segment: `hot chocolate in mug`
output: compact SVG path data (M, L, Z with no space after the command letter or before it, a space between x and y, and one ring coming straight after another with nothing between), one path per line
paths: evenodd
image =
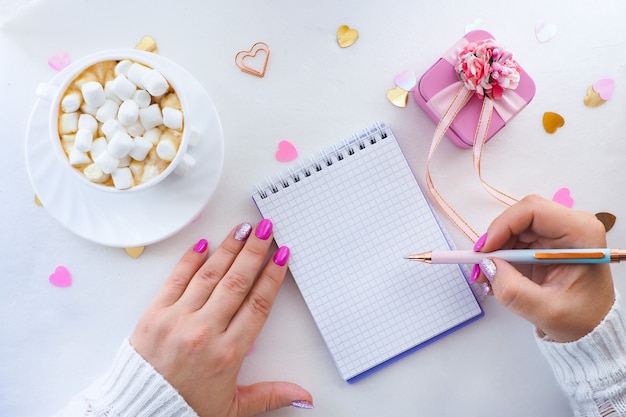
M182 72L174 71L178 66L161 56L131 48L104 51L91 55L69 65L52 82L40 84L36 92L40 98L50 103L48 122L52 150L58 157L59 163L63 164L88 186L107 192L128 192L144 190L157 184L174 172L184 176L195 166L195 160L187 152L189 146L193 146L199 138L198 132L194 129L186 98L193 93L187 90Z

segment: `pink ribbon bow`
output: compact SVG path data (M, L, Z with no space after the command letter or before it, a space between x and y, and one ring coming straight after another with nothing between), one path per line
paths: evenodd
M475 243L480 235L448 204L435 187L430 172L430 164L435 152L443 137L458 114L473 96L482 97L482 106L476 127L476 133L473 145L473 165L483 186L496 199L506 205L511 205L519 201L485 182L481 173L481 158L484 145L488 139L490 125L493 117L499 117L504 125L528 102L534 93L534 84L529 98L527 90L523 96L514 91L522 75L513 73L519 68L509 53L498 47L492 39L470 43L464 37L441 57L452 65L460 74L457 81L442 89L429 100L427 104L430 109L440 120L433 136L427 162L426 176L427 184L432 196L455 225ZM500 62L506 59L506 68L502 69L495 58L500 58ZM506 75L497 71L509 71ZM509 79L498 78L503 76Z

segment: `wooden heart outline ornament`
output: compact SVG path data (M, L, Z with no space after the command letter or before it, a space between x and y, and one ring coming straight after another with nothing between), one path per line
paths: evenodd
M252 46L250 50L238 52L235 57L235 63L241 71L261 78L264 77L266 70L270 54L270 48L265 42L257 42ZM257 58L258 52L262 52L264 55L263 65L258 69L245 63Z

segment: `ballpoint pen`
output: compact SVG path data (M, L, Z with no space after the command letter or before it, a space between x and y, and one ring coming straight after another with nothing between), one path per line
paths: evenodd
M486 258L499 258L514 263L540 264L575 263L618 263L626 258L626 250L603 248L586 248L582 249L531 249L499 250L485 253L468 250L436 251L436 250L404 256L408 260L432 264L475 264Z

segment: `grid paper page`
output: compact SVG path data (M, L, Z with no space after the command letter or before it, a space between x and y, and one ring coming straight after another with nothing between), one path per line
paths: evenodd
M323 160L318 171L313 167L308 177L301 171L298 183L287 177L272 190L255 194L253 198L264 217L271 219L275 225L275 239L279 245L288 245L291 250L289 266L296 282L343 378L349 380L453 328L482 315L482 311L458 265L428 265L406 261L402 256L422 250L449 249L446 239L418 185L390 129L383 125L384 139L378 131L369 133L376 142L364 141L364 150L355 145L352 156L344 148L341 161L335 155L330 166Z

